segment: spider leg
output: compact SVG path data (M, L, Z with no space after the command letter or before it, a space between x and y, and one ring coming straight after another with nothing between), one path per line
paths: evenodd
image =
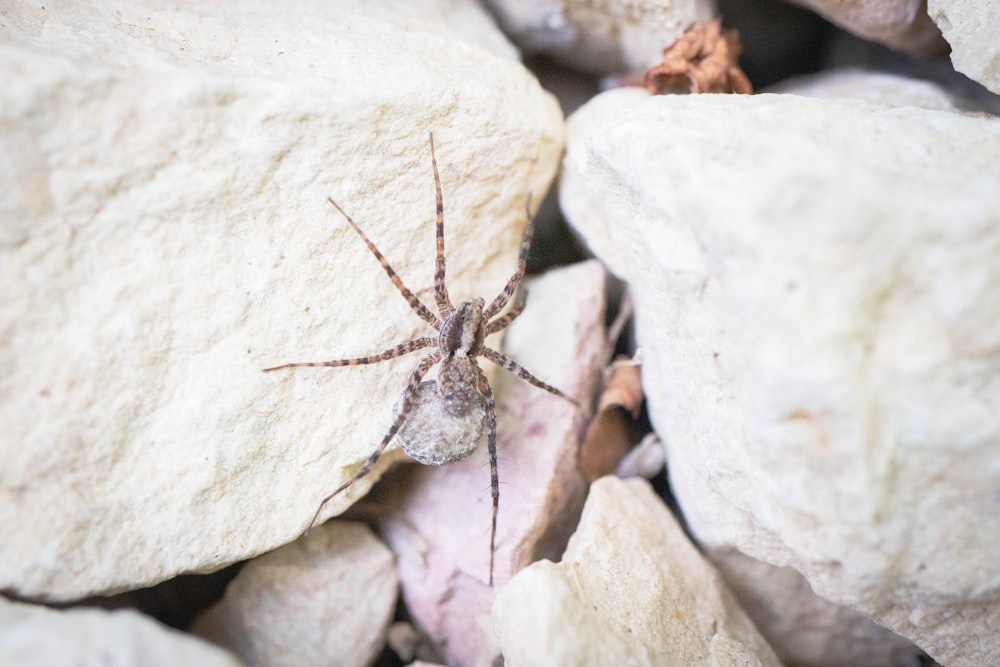
M519 364L505 355L495 350L483 346L480 353L492 362L531 384L571 403L579 410L580 406L578 402L565 394L558 389L540 380Z
M404 283L379 250L352 218L332 199L328 197L328 201L341 213L352 227L363 240L369 249L379 262L388 276L415 313L436 329L440 329L441 324L439 319L424 305Z
M534 227L534 220L530 208L531 198L529 193L526 204L527 223L520 247L517 268L505 287L483 313L485 319L488 320L501 311L515 292L524 275L527 257L533 237Z
M445 258L444 235L443 200L441 185L434 148L433 134L429 132L429 136L436 195L436 260L434 282L435 301L439 311L443 315L453 309L447 289L445 279Z
M428 337L415 338L375 355L322 362L301 362L284 364L274 367L262 369L267 372L296 367L338 367L371 364L398 357L408 354L414 351L433 346L437 343L436 339Z
M488 323L486 331L487 336L502 330L509 326L521 313L525 307L527 295L527 290L523 288L517 291L514 304L508 312L500 318Z
M324 506L335 497L371 472L372 469L402 425L407 417L412 407L412 398L419 385L422 378L433 364L438 362L441 357L440 352L435 352L423 359L414 370L405 391L401 407L394 421L381 442L354 476L331 493L321 500L305 531L310 530L316 522Z
M472 364L477 374L477 387L484 400L486 421L488 430L488 449L490 462L491 478L492 505L489 568L489 585L493 587L494 557L499 499L499 485L496 441L497 437L495 403L493 391L483 371L477 364Z

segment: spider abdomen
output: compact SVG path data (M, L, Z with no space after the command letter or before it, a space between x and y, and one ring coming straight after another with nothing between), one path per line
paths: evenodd
M458 357L442 360L437 381L422 382L411 397L410 411L397 436L404 451L412 458L425 465L443 465L460 460L468 456L477 448L484 433L485 421L485 407L483 399L478 392L470 391L467 383L456 382L457 377L472 373L472 386L475 386L475 370L468 365L476 363L467 357ZM396 414L401 408L397 404Z

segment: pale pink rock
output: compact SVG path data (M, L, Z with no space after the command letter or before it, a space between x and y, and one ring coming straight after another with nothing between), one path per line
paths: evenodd
M937 27L927 14L926 0L882 0L875 2L864 0L793 0L798 4L809 8L833 23L859 36L899 50L928 55L943 52L945 45Z
M573 529L587 489L577 466L577 453L586 416L565 401L500 370L493 385L498 404L498 446L500 491L494 588L488 587L491 502L489 466L485 441L470 458L442 467L413 466L388 477L373 496L373 507L382 516L381 529L398 558L403 595L415 625L429 637L449 665L491 665L498 654L490 611L492 600L514 572L541 556L556 557ZM526 310L508 330L504 352L545 381L589 407L604 358L604 269L592 261L550 272L528 283L529 295Z

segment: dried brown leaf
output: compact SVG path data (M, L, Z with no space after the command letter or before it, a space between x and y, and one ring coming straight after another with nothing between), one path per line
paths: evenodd
M689 85L691 93L726 93L753 94L752 84L737 63L741 48L738 33L734 30L721 30L721 18L706 23L694 24L678 40L663 50L663 62L646 71L643 84L652 95L682 89Z
M633 360L618 360L609 367L609 376L604 389L599 399L597 412L587 429L580 452L580 468L587 480L592 481L604 475L612 473L634 444L632 424L625 414L631 415L632 421L638 417L644 396L641 383L641 367Z

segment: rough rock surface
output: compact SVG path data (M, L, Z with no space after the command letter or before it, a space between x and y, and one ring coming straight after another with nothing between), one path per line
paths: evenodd
M499 654L489 612L495 594L514 573L537 558L559 556L575 526L587 491L578 463L578 453L586 415L567 402L501 370L494 376L493 387L497 398L498 460L500 488L494 588L488 587L491 502L489 466L486 441L466 460L440 467L410 466L386 479L373 494L383 516L380 528L399 559L402 590L412 621L430 638L448 665L491 665ZM527 282L528 299L526 308L504 337L503 352L543 380L578 400L588 410L604 361L604 269L595 260L548 272Z
M941 52L944 46L938 28L928 15L926 5L928 0L883 0L877 3L864 0L793 0L798 4L808 7L833 23L863 38L881 43L892 48L922 54L931 54Z
M734 548L771 564L796 568L820 596L863 613L916 643L943 663L963 666L1000 661L1000 641L986 629L1000 626L1000 561L997 556L1000 423L1000 193L1000 135L994 118L915 108L894 108L853 100L830 101L782 95L645 97L630 90L599 95L573 116L560 196L564 210L598 255L631 284L635 298L645 386L654 425L667 447L672 484L695 536L712 548Z
M643 2L639 3L629 0L613 0L596 3L590 0L487 0L513 41L527 51L545 53L561 60L575 69L600 74L643 70L660 60L663 49L680 37L692 23L708 21L715 17L716 9L714 0L684 0Z
M397 576L394 558L388 548L362 523L331 521L292 543L248 562L230 584L223 599L195 621L192 631L232 651L249 666L300 667L334 665L371 665L384 647L386 633L396 605Z
M572 538L561 563L537 562L516 575L498 597L493 610L506 664L512 667L554 665L611 664L707 666L781 664L711 565L699 553L665 505L645 480L605 477L592 484L579 528Z
M928 0L928 12L941 31L951 48L950 56L955 69L980 83L994 93L1000 94L1000 8L996 2L977 2L973 0Z
M405 363L265 374L260 369L277 364L371 354L429 330L401 298L365 246L325 199L331 195L363 226L414 292L431 286L434 261L434 187L427 136L434 131L446 209L449 276L457 296L500 291L513 265L523 225L525 193L544 194L564 144L561 113L474 2L302 2L292 11L254 0L230 6L117 3L5 4L0 59L0 134L10 138L0 156L4 226L0 232L0 434L0 590L58 600L150 585L180 572L207 572L289 542L303 531L319 499L355 471L380 437L409 369ZM326 517L341 511L375 482L378 471L327 507Z
M154 667L174 667L178 665L213 667L238 667L243 664L233 655L202 640L166 627L133 610L108 611L94 608L77 608L61 610L9 601L0 596L0 664L22 667L78 667L82 665L100 665L104 667L131 667L135 665Z

